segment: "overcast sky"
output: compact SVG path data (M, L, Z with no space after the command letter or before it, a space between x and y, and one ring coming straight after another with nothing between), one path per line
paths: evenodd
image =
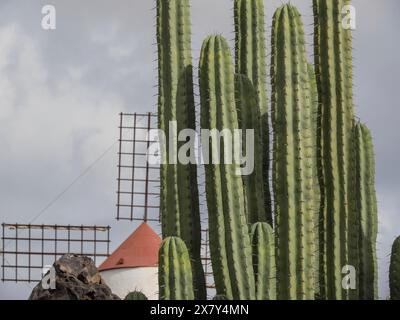
M118 112L156 111L156 68L154 1L122 0L1 0L0 8L0 222L112 225L112 248L114 248L135 229L136 224L115 221L117 147L115 143L118 138ZM400 232L400 206L399 189L400 171L397 167L400 156L398 127L400 122L400 112L397 96L400 91L398 76L400 72L399 54L400 6L399 0L383 0L379 1L353 0L357 13L357 29L354 33L355 81L356 114L371 128L375 141L377 161L377 187L379 202L379 234L380 296L385 299L388 294L388 263L391 243ZM196 64L202 40L210 33L221 33L229 39L233 39L232 0L192 0L193 50ZM32 286L26 284L0 283L0 299L27 299ZM42 7L47 4L53 4L57 11L57 30L45 32L41 27ZM312 33L311 0L291 1L303 15L308 34ZM40 212L82 173L88 171L85 175L39 217L35 219ZM265 0L268 30L273 12L284 1ZM99 161L94 162L108 150Z

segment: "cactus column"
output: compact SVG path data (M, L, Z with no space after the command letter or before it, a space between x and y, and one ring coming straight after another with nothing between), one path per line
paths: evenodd
M250 150L251 154L245 156L253 156L254 162L254 169L251 174L243 176L246 209L248 222L266 221L265 210L264 192L263 155L263 144L261 122L261 115L257 105L256 92L252 83L246 75L237 74L235 77L235 87L236 107L238 115L240 128L243 130L243 153L249 146L247 143L248 134L247 130L253 130L254 136L254 148Z
M223 137L223 146L221 150L220 164L206 164L205 168L206 174L206 188L209 217L210 246L212 263L217 290L217 294L224 295L229 299L248 300L255 300L255 287L252 263L252 251L249 232L246 220L242 177L240 175L240 165L235 163L231 164L225 162L231 141ZM201 105L201 124L202 130L227 131L233 135L235 130L239 129L235 101L234 73L230 49L225 39L220 36L210 36L204 41L201 53L199 70ZM217 158L218 151L213 144L210 150L210 160ZM203 148L211 143L209 139L203 142Z
M257 300L276 300L276 275L275 252L275 244L273 230L267 223L257 223L252 226L251 235L253 251L253 263L256 282L256 296Z
M188 250L184 242L180 238L172 237L168 237L163 242L159 251L159 294L160 300L193 300L194 296L191 266Z
M256 135L262 135L262 169L255 168L256 171L262 170L263 181L254 186L259 192L258 198L265 203L261 206L257 205L257 210L248 213L250 225L257 222L267 222L272 225L272 216L270 188L269 182L270 156L268 105L268 101L266 87L266 58L264 10L263 0L234 0L236 54L235 58L236 64L236 73L246 75L251 81L255 89L257 106L260 114L260 124L253 128ZM247 201L255 201L252 198ZM250 195L249 191L245 194ZM257 176L260 173L256 172Z
M189 250L192 261L193 274L196 298L201 299L206 299L205 281L204 274L200 258L201 230L197 181L197 173L196 164L183 165L176 162L177 147L185 142L178 143L174 146L169 146L169 140L177 142L177 136L169 137L170 122L175 121L175 127L178 133L183 129L195 129L195 106L194 102L191 45L190 10L188 0L157 0L157 34L159 65L159 101L158 106L159 128L165 132L167 141L162 144L163 165L161 167L161 209L163 237L177 236L183 239ZM172 158L172 163L168 162Z
M356 212L351 207L355 195L349 189L352 179L349 174L355 168L351 168L351 136L353 125L352 56L352 49L351 30L345 29L342 25L342 6L349 4L349 0L313 0L315 23L315 62L319 97L321 126L319 166L322 174L320 178L323 208L321 213L324 223L320 225L320 285L322 298L336 300L347 299L347 293L342 287L342 268L349 263L358 266L358 249L357 232L348 234L348 222L356 222ZM357 291L352 294L357 296Z
M288 5L284 5L277 10L274 16L272 35L272 65L271 69L272 85L272 121L274 133L273 160L273 185L275 204L275 217L277 280L277 299L290 300L314 299L315 292L314 285L314 272L315 238L314 221L315 217L313 205L314 198L313 159L313 152L314 144L312 140L314 127L311 120L313 104L310 92L310 85L303 27L300 15L295 7Z
M400 237L398 237L394 242L392 247L390 265L389 275L390 295L390 299L393 300L400 300Z
M363 300L373 300L378 298L377 285L377 266L376 247L378 218L377 217L377 203L375 187L375 170L374 155L372 139L370 132L366 126L358 123L355 128L356 164L356 208L359 215L360 226L359 233L359 255L360 259L359 268L359 298Z

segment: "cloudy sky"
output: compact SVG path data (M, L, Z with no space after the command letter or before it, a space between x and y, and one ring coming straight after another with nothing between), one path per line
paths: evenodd
M134 230L136 224L115 221L116 180L118 112L155 111L156 71L154 1L122 0L1 0L0 6L0 222L112 225L112 248L114 248ZM399 105L396 96L400 91L398 76L400 72L398 31L400 27L400 4L398 0L383 0L379 1L353 0L357 12L357 29L354 33L356 113L372 130L376 147L377 165L377 188L379 200L379 233L380 297L386 298L388 294L387 269L391 243L400 232L400 207L399 188L400 172L395 166L400 156L398 126L400 119ZM193 44L194 56L197 62L202 41L209 33L221 33L229 39L233 39L232 0L192 0ZM26 299L32 287L28 284L0 283L0 299ZM42 7L47 4L53 4L57 11L57 30L45 31L41 28ZM308 34L312 33L311 0L292 0L303 15ZM270 28L273 11L284 1L266 0L267 24Z

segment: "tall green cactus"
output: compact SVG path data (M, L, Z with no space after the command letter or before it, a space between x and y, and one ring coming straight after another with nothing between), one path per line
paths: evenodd
M176 121L176 132L185 129L195 129L195 106L194 102L191 45L190 9L188 0L157 0L157 34L159 65L159 99L158 108L159 126L166 134L166 141L162 145L163 164L161 168L161 209L163 237L174 236L182 238L188 247L192 261L196 298L201 299L206 299L205 278L200 258L201 236L201 224L200 219L196 164L183 165L176 160L177 150L184 142L178 142L175 148L169 145L169 138L177 142L177 136L169 137L169 130L170 122ZM175 158L173 162L169 162L171 157Z
M269 171L270 167L269 163L270 157L268 101L266 86L267 77L265 34L265 22L264 5L263 0L234 0L234 6L235 28L235 39L236 43L235 50L236 73L246 75L252 82L254 86L256 94L256 101L260 116L260 124L254 127L256 136L261 134L262 138L262 168L255 168L257 177L262 171L263 181L259 182L254 186L263 197L264 205L258 205L259 200L253 204L258 208L247 213L249 217L249 223L252 224L258 222L267 222L272 226L272 210L269 180ZM252 192L246 192L246 196L250 196ZM248 201L255 201L251 197ZM247 182L246 187L250 185ZM257 196L260 200L260 196Z
M320 180L323 205L321 216L323 222L320 226L320 278L321 296L326 299L339 300L347 298L347 293L342 287L342 268L349 263L355 266L358 265L358 250L357 231L349 234L348 225L354 225L356 218L356 213L352 205L355 193L350 190L352 178L349 174L354 170L351 166L351 134L354 120L353 109L352 66L352 45L351 30L345 29L342 25L342 6L349 4L350 0L313 0L315 24L315 61L319 96L321 125L320 136L320 149L319 164L321 172Z
M320 210L321 206L321 196L319 180L318 163L318 148L319 144L318 137L318 132L320 129L319 125L318 110L319 105L318 102L318 92L314 67L309 63L308 68L310 84L310 90L312 102L311 115L311 121L313 128L312 132L313 144L313 154L312 158L313 164L312 163L313 173L313 191L314 189L313 198L313 209L315 216L314 223L316 244L315 249L314 265L315 265L314 271L315 275L314 279L315 281L315 291L316 299L320 299L319 272L319 226L321 222Z
M188 250L182 239L175 237L168 237L163 242L159 251L159 296L160 300L193 300L194 298L193 282L192 278L191 263Z
M221 164L209 164L205 165L207 202L209 215L209 228L211 248L211 257L217 290L217 294L224 295L229 299L250 300L255 299L255 289L254 274L252 264L252 251L249 232L246 220L242 177L240 175L240 165L235 163L229 164L224 162L229 141L224 138L221 150ZM204 42L202 47L199 68L201 107L201 124L202 130L227 130L232 134L239 128L235 102L234 73L230 49L225 39L220 36L210 36ZM218 152L214 145L210 149L210 158L215 159Z
M277 270L277 294L279 299L290 300L314 299L315 292L314 285L315 232L314 227L315 216L313 205L314 198L313 159L313 125L311 119L313 104L310 92L310 85L303 27L300 15L296 8L291 5L284 5L277 10L274 16L272 35L272 65L271 69L272 85L272 121L274 133L273 160L273 185L275 204L276 223L275 227L277 252L276 258Z
M248 222L265 221L265 210L264 191L263 187L264 183L263 166L263 145L261 129L261 115L257 105L256 92L251 82L247 76L237 74L235 77L235 91L236 105L239 122L239 126L243 131L243 144L244 148L249 147L246 145L247 135L247 130L253 130L254 136L254 152L250 155L254 157L254 169L252 174L243 176L244 186L245 200Z
M359 242L360 256L360 263L358 268L359 274L359 298L363 300L372 300L377 299L378 295L377 288L377 264L376 247L378 218L377 217L377 203L375 187L375 169L373 145L372 138L369 130L364 124L356 124L355 129L356 163L356 208L359 215L360 227L360 238Z
M273 230L271 226L266 223L257 223L252 226L251 236L253 251L253 262L256 285L256 300L276 300L276 276L275 253L275 244Z
M390 295L390 299L393 300L400 300L400 237L398 237L394 242L392 247L390 265L389 275Z

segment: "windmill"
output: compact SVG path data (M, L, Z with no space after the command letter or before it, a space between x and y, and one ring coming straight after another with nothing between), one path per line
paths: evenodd
M132 277L143 278L143 267L150 268L149 283L153 283L149 296L156 298L155 286L156 286L157 261L155 261L159 244L159 236L161 232L159 199L160 195L160 165L151 164L148 160L148 149L153 144L158 143L156 138L152 138L151 132L157 128L157 115L153 113L119 113L118 161L116 209L116 221L140 222L139 228L110 255L110 247L112 235L110 226L83 225L76 223L76 225L16 223L3 222L1 230L1 282L28 283L39 282L49 266L64 254L68 253L91 257L96 263L102 261L98 268L113 291L122 295L128 290L124 285L124 277ZM214 288L209 253L208 232L205 224L202 231L202 258L209 295L213 296ZM145 243L147 252L153 252L151 257L143 259L137 258L144 246L140 243ZM125 250L127 246L132 250ZM121 277L124 272L126 276Z

